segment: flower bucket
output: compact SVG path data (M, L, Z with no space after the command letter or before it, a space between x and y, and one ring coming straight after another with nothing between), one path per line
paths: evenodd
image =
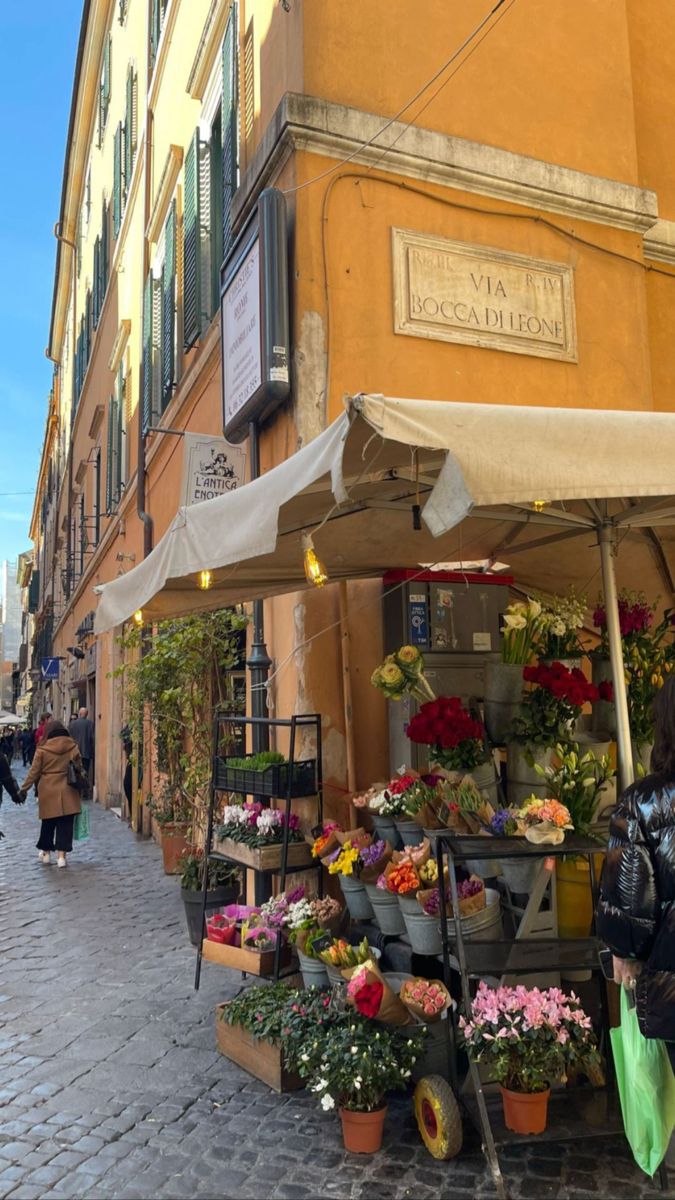
M417 903L417 912L403 912L403 917L412 951L417 954L434 956L442 953L442 941L438 917L432 917L425 913Z
M374 829L377 838L389 842L393 849L400 849L403 843L396 827L396 823L392 817L379 814L373 810L369 810Z
M327 987L329 984L329 978L326 966L321 960L307 956L298 949L298 958L304 986L308 988L313 986L318 987Z
M497 661L488 661L485 665L484 704L485 725L491 742L495 745L504 745L510 732L513 720L516 715L523 696L523 666L519 664L504 663Z
M424 831L422 826L415 820L403 820L397 819L395 823L397 832L404 846L415 846L422 842L424 838Z
M363 883L353 876L339 875L338 878L350 916L356 920L370 920L374 916L372 907Z
M423 1051L412 1069L412 1079L416 1084L422 1078L432 1075L440 1075L444 1078L448 1077L449 1066L447 1013L443 1013L443 1019L431 1024L426 1024L426 1034L423 1046Z
M500 875L512 893L523 895L530 894L538 876L542 860L541 858L527 859L513 859L509 858L500 863Z
M527 747L515 742L509 742L507 746L507 793L509 807L519 807L532 795L546 798L547 790L546 782L541 779L535 770L534 764L531 767L525 756ZM552 749L535 746L530 748L535 763L544 767L549 766L552 758Z
M417 899L416 893L409 893L399 894L394 898L396 899L400 910L403 915L408 914L415 914L422 911L421 907Z
M325 968L328 978L330 984L335 984L337 983L346 985L347 980L342 974L342 970L347 968L338 967L331 964L322 964ZM381 956L381 952L377 947L369 946L369 954L375 963L379 963Z
M405 927L398 898L387 891L379 888L373 884L365 884L366 891L374 913L374 920L384 935L396 937L405 932Z
M490 802L496 810L499 806L499 797L497 779L495 771L494 763L491 758L488 762L481 764L470 769L469 773L473 779L478 789L486 794Z
M639 743L632 742L632 753L634 765L637 773L637 765L641 765L646 775L651 772L651 755L653 748L653 743Z
M463 864L470 874L475 875L485 880L498 877L501 873L501 865L499 861L495 859L478 860L468 859Z
M500 940L503 935L503 927L499 892L491 888L486 888L486 907L462 918L462 933L465 939L469 940L480 941ZM451 941L456 941L455 920L449 917L447 922L448 936Z
M615 705L613 701L599 700L593 705L591 718L593 730L608 736L612 739L616 737L617 730ZM592 682L596 686L606 682L612 682L612 670L609 658L592 658Z
M373 1112L355 1112L345 1109L340 1109L340 1115L342 1123L344 1145L346 1150L352 1153L372 1154L380 1150L382 1145L384 1123L387 1112L387 1106Z
M513 1092L500 1086L502 1096L505 1126L513 1132L524 1134L539 1134L545 1131L547 1123L548 1102L550 1095L550 1088L543 1092L531 1093L523 1093Z

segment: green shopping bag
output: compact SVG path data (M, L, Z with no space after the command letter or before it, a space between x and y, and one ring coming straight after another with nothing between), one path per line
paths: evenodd
M75 816L73 832L73 840L80 842L89 838L90 834L90 823L89 808L83 805L80 813Z
M621 987L621 1025L610 1033L625 1132L636 1162L647 1175L653 1176L664 1158L675 1124L675 1079L666 1048L662 1041L645 1038L640 1031L635 1006L629 1007L626 989Z

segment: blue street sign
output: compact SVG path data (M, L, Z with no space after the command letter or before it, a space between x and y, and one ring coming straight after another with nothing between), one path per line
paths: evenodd
M41 669L43 680L58 680L60 672L60 658L56 657L43 657Z

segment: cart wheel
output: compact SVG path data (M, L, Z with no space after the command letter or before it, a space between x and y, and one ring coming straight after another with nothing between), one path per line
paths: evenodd
M427 1149L434 1158L441 1160L453 1159L461 1150L463 1139L463 1132L460 1110L453 1092L448 1083L440 1075L431 1075L423 1078L416 1086L413 1099L415 1114L420 1134Z

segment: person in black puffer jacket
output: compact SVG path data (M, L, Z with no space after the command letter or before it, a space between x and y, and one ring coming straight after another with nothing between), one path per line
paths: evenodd
M675 677L669 676L655 701L655 738L651 764L653 772L624 790L611 819L609 844L602 876L596 919L596 934L614 953L614 981L635 990L638 1021L644 1037L665 1040L675 1068Z

